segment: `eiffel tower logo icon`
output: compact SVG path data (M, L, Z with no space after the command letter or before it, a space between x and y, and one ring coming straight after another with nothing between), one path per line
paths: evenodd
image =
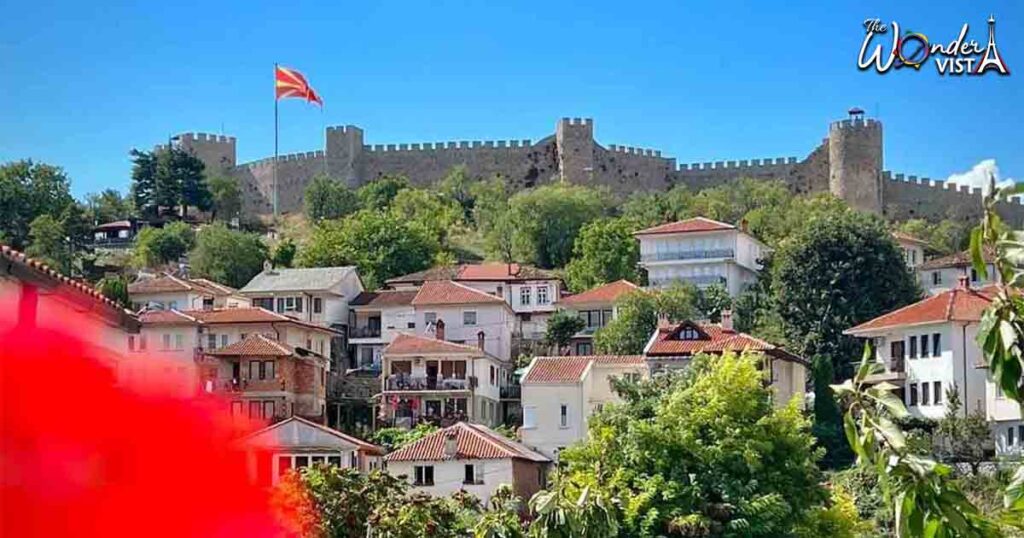
M988 20L989 35L989 39L987 47L981 60L978 64L974 72L975 75L980 75L989 69L996 69L1002 75L1008 75L1009 71L996 47L995 38L995 19L991 14Z

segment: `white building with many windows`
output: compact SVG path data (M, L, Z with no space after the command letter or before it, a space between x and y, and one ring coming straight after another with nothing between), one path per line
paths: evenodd
M615 304L620 298L642 288L626 280L621 280L602 285L578 294L563 297L558 304L560 308L576 312L585 323L584 328L573 337L569 345L569 353L575 355L591 355L593 351L593 336L596 331L606 325L618 316L618 308Z
M179 277L168 273L163 273L155 276L141 278L128 285L128 291L131 303L136 311L146 308L153 309L196 310L200 309L249 307L250 301L233 288L207 279Z
M976 287L982 287L996 282L998 277L991 262L993 252L985 251L986 266L988 278L978 273L972 266L970 251L964 251L947 256L931 259L917 266L916 271L921 287L930 295L947 291L956 287L961 276L967 277L971 286Z
M634 234L640 242L640 265L648 272L648 280L651 287L664 287L676 282L689 282L702 289L714 284L720 284L734 297L755 281L761 265L760 260L768 249L765 245L748 233L744 224L739 228L729 224L701 217L661 225L639 231Z
M909 269L914 270L925 261L925 248L928 244L926 241L905 233L896 231L891 234L893 238L902 251L905 263Z

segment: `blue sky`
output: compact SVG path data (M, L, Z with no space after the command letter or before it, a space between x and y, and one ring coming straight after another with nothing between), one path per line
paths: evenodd
M179 132L200 131L237 135L240 162L265 157L273 153L272 64L277 61L305 72L326 102L325 112L295 100L281 103L281 153L320 149L324 124L356 124L365 130L367 143L540 138L552 132L559 116L593 117L598 142L655 148L684 162L806 155L826 134L828 121L842 117L849 106L859 105L885 123L885 168L938 179L966 171L985 159L995 159L1004 177L1024 179L1024 78L1024 6L1010 2L856 2L843 7L830 2L747 3L516 2L512 5L436 0L377 4L280 2L167 2L108 4L101 2L10 2L0 20L0 161L27 157L66 167L76 196L110 187L128 189L131 147L148 148ZM1011 76L940 77L931 64L917 72L906 69L882 76L855 69L865 18L878 17L948 43L965 21L971 23L971 37L984 41L989 12L996 14L998 45Z

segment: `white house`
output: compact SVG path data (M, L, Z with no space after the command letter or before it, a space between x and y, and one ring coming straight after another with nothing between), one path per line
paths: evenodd
M381 417L384 422L399 427L411 427L423 421L444 425L465 421L487 425L499 425L503 419L500 403L501 389L509 384L511 377L511 363L484 351L485 344L481 339L476 346L446 341L446 322L438 320L434 337L400 334L384 349L381 400Z
M249 306L249 299L241 295L234 288L205 279L199 278L193 279L175 276L167 272L153 277L142 278L128 285L129 297L136 311L147 308L186 310L243 307Z
M716 283L723 286L734 298L757 279L757 271L761 268L760 260L767 250L766 246L747 232L745 221L740 228L729 224L701 217L689 219L648 228L634 233L640 243L640 264L648 273L650 287L665 287L676 281L692 283L701 289Z
M503 299L515 313L516 319L514 328L516 336L527 340L541 340L545 332L547 317L554 312L563 288L561 280L551 272L515 263L482 263L439 267L390 279L385 283L391 289L410 289L417 288L430 281L452 281Z
M924 250L928 243L925 241L905 233L896 231L891 234L893 238L901 249L906 264L909 269L914 270L925 261L925 252Z
M546 486L546 475L550 459L481 425L461 422L432 433L385 456L388 472L393 475L407 477L414 490L441 497L460 491L473 495L486 504L500 485L509 485L520 499L528 499Z
M412 302L419 290L381 290L373 292L362 292L349 303L350 311L348 341L353 348L351 367L375 370L380 370L383 349L401 332L423 332L425 327L417 326L415 311Z
M916 272L921 286L930 296L955 288L961 276L967 276L972 287L982 287L996 282L998 278L992 262L993 254L988 248L984 253L988 278L984 278L973 268L970 252L966 251L925 261L916 267Z
M384 452L382 448L362 440L297 416L293 416L244 436L237 441L238 449L243 453L250 479L255 483L269 486L277 484L283 474L292 469L298 469L317 464L331 465L342 468L354 468L364 473L381 468Z
M588 435L588 419L594 411L607 403L619 401L618 395L612 390L611 383L613 377L647 377L648 369L643 355L621 356L614 355L596 356L585 356L534 357L521 381L523 409L523 424L519 431L524 444L555 460L561 450Z
M616 303L618 299L627 294L640 289L640 287L626 280L611 282L577 294L564 297L557 303L560 308L576 312L585 322L584 328L572 338L569 346L571 355L590 355L594 352L592 340L595 332L606 325L618 315L618 309Z
M415 324L427 331L436 326L439 321L444 321L445 331L444 341L474 345L481 344L482 349L501 360L510 360L512 355L512 334L517 317L507 303L500 298L463 284L450 281L429 281L422 284L412 302L415 312Z
M333 267L284 269L267 267L238 292L244 296L250 298L253 305L305 321L339 329L349 322L349 302L364 290L354 266Z

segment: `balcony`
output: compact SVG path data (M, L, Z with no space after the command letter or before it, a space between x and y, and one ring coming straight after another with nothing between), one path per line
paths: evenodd
M112 238L94 238L88 242L88 246L95 248L120 249L126 249L132 247L135 238L126 238L114 237Z
M253 380L233 378L231 379L217 379L204 382L203 386L203 390L207 392L224 393L240 393L250 391L283 391L287 390L286 384L284 379L279 378L264 380Z
M735 249L727 248L722 249L713 249L691 250L668 252L659 252L647 254L641 256L641 261L646 262L671 261L680 260L699 260L729 258L735 258Z
M430 377L424 376L422 377L399 374L390 376L386 381L386 390L391 391L457 391L470 390L476 386L476 378L471 376L467 378L442 378L438 376Z
M365 326L362 327L356 327L350 328L349 338L377 338L381 336L381 327Z
M430 424L441 428L445 428L460 422L464 422L468 420L468 415L463 412L457 412L451 413L447 412L440 415L431 415L397 416L393 418L380 421L381 425L403 429L410 429L419 424Z
M508 385L500 387L500 398L510 400L521 400L521 385Z
M689 283L699 287L709 286L715 284L727 285L727 278L719 275L694 275L690 276L684 276L655 280L650 280L650 287L665 287L670 285L675 282Z
M898 384L902 384L906 378L905 359L902 357L894 357L886 364L880 360L878 364L881 368L876 372L869 375L865 378L865 383L873 383L888 382Z

